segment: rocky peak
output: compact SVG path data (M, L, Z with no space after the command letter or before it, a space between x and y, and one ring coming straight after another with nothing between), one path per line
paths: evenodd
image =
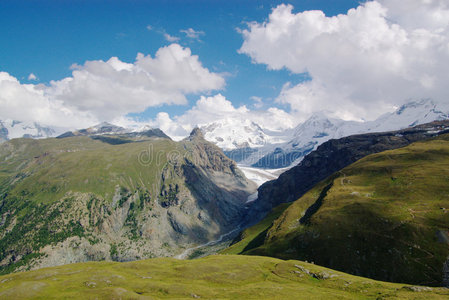
M192 131L189 136L189 139L192 140L193 138L197 138L204 139L204 136L200 128L199 127L195 127Z
M107 133L123 133L127 131L125 128L118 126L112 124L107 122L103 122L101 123L96 125L92 127L85 129L90 133L102 134Z

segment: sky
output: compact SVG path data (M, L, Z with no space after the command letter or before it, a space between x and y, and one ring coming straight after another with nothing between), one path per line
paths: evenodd
M254 121L268 130L281 130L293 127L321 110L332 117L348 120L372 120L408 101L430 98L443 103L448 102L449 62L449 3L445 0L388 0L366 1L337 0L255 1L216 0L116 1L82 0L46 1L1 0L0 8L0 120L11 119L67 128L83 128L105 121L124 126L140 126L144 124L159 127L171 136L185 136L194 126L226 118Z

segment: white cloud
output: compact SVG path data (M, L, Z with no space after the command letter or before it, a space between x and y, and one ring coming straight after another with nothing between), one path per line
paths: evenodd
M90 112L102 120L111 120L117 117L133 112L143 112L146 108L168 104L187 104L185 95L220 89L224 87L225 81L221 76L204 68L196 55L192 55L190 49L184 48L177 44L173 44L159 49L154 58L149 55L138 54L135 63L124 63L114 56L107 61L88 61L83 66L73 65L72 76L58 81L52 81L50 87L45 90L50 97L61 101L67 105L73 106L82 111Z
M78 127L89 126L98 121L93 115L88 112L82 112L73 107L65 105L60 101L50 99L45 93L46 86L29 84L22 84L14 77L5 72L0 72L0 120L4 120L8 119L24 121L38 122L43 125L61 127Z
M365 3L347 13L333 17L326 17L322 11L307 11L294 14L292 5L280 5L273 10L266 23L250 23L248 29L242 31L244 42L239 52L249 55L255 63L266 64L268 68L276 70L285 68L294 73L309 73L312 80L294 86L285 84L278 98L278 102L290 104L292 109L300 118L304 118L312 112L327 109L335 116L350 119L366 118L371 119L410 99L431 97L437 101L449 101L449 91L446 86L449 79L449 2L441 0L409 0L405 6L404 1L394 0L380 0Z
M155 28L155 27L151 25L147 25L146 28L149 31L153 31L163 36L165 40L171 43L175 43L179 41L180 39L179 37L173 36L166 32L167 31L163 28Z
M192 55L190 49L184 48L177 44L173 44L159 49L154 57L144 55L139 53L134 63L126 63L113 56L107 61L88 61L81 65L72 65L72 76L56 81L51 81L49 86L44 85L22 84L15 78L4 72L0 72L0 119L15 119L23 121L34 121L48 125L78 128L92 125L97 122L119 120L130 113L142 112L149 107L173 104L187 104L186 95L191 94L205 93L224 88L225 80L221 75L211 72L203 66L196 55Z
M28 80L30 81L34 80L33 81L38 79L35 74L31 73L30 73L28 77Z
M179 40L179 38L175 36L171 36L171 35L167 33L163 33L163 35L166 41L171 42L178 42Z
M204 31L196 31L192 28L187 28L189 29L181 30L179 31L186 34L185 35L189 38L197 40L200 40L200 36L205 35Z
M259 108L261 108L263 106L263 102L261 97L255 96L250 97L250 98L253 102L254 100L254 107Z

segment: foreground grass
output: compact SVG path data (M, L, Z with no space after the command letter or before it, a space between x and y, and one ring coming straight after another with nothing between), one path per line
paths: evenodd
M222 255L187 261L164 258L125 263L107 262L95 262L74 264L0 276L0 299L22 299L26 298L45 299L57 298L96 299L164 299L168 298L185 299L199 298L206 299L385 299L443 299L449 297L449 289L417 287L376 281L339 272L299 261L284 261L267 257Z

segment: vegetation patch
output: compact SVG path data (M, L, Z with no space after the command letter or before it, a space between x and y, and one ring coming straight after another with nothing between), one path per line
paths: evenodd
M150 298L165 299L190 299L194 298L209 299L383 299L448 299L449 290L441 288L433 288L381 282L351 275L299 261L287 261L266 257L221 255L192 260L180 260L163 258L124 263L110 262L94 262L68 265L0 276L0 298L81 299L93 298L102 299L136 299L142 296Z

